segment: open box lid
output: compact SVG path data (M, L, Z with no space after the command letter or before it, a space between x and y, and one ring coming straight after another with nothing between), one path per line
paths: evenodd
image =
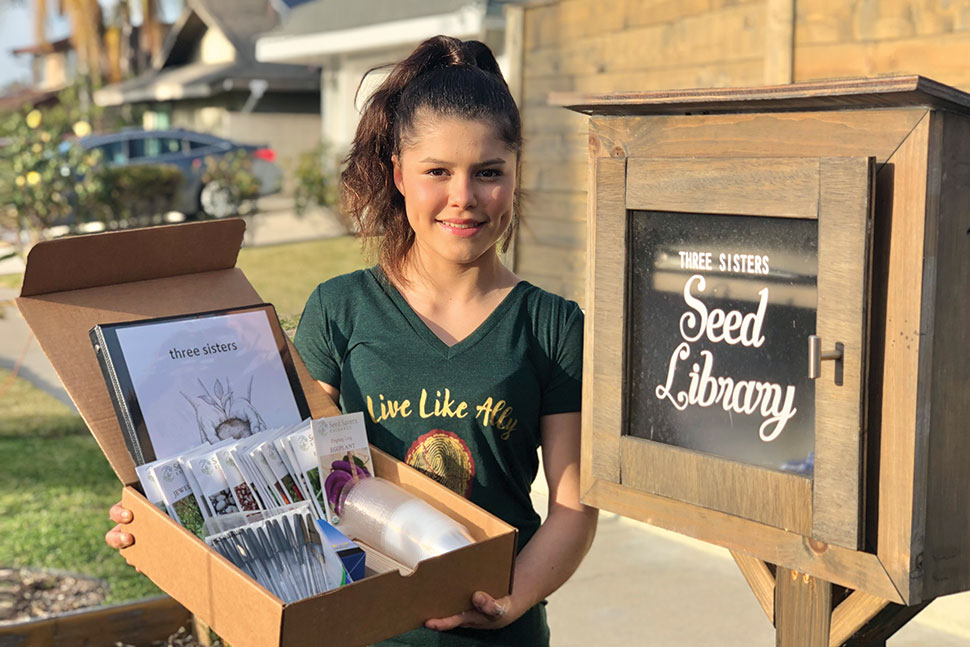
M235 264L242 241L246 223L239 218L74 237L38 243L29 253L20 297L15 302L118 477L126 485L138 480L88 333L94 325L129 321L261 304L262 300ZM340 414L326 394L316 387L295 351L293 357L313 417Z

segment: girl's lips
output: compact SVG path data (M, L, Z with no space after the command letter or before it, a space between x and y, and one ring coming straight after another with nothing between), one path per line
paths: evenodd
M477 232L481 230L485 223L472 220L437 220L438 224L445 228L451 234L461 237L469 237L474 236Z

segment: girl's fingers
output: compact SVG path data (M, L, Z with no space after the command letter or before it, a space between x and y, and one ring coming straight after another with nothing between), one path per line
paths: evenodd
M509 610L510 600L508 595L497 600L484 592L478 591L471 597L474 608L446 618L428 620L425 624L427 628L437 631L447 631L457 627L482 628L498 628L508 623L502 620Z
M121 524L129 523L133 517L131 511L123 507L120 502L113 505L110 509L109 514L109 518L116 523Z
M445 618L427 620L424 626L435 631L448 631L462 625L466 622L467 617L471 612L467 611Z
M106 543L113 548L118 549L128 547L134 543L134 538L130 533L123 531L121 524L117 525L106 533L105 538Z
M496 620L504 616L508 610L508 600L507 596L500 601L493 598L485 592L479 591L472 596L472 602L477 610L490 619Z

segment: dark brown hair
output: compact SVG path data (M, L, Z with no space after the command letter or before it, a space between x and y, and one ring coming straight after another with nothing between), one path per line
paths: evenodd
M401 281L404 262L414 240L414 233L407 220L404 200L394 183L392 155L399 155L403 144L413 133L418 112L427 110L432 115L482 121L494 126L497 136L516 153L518 178L518 160L522 142L519 112L493 55L486 45L478 41L464 41L444 36L436 36L421 43L407 58L393 66L391 72L367 101L341 176L342 208L355 221L366 244L370 241L376 248L379 264L390 278ZM502 240L502 250L506 251L518 225L519 191L516 185L512 221Z

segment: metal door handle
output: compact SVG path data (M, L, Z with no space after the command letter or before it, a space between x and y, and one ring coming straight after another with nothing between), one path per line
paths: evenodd
M809 335L808 340L808 378L813 380L819 378L821 374L821 362L824 360L841 360L843 357L843 352L839 347L842 345L838 343L836 349L825 351L821 350L822 339L816 335Z

